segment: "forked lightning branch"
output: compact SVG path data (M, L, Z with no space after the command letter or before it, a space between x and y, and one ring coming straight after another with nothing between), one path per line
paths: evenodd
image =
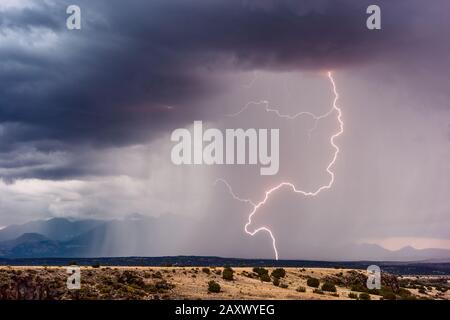
M275 175L279 168L279 129L271 129L269 133L266 129L249 129L245 131L241 129L227 129L224 135L219 129L208 129L203 133L202 122L196 121L193 128L193 140L189 129L177 129L172 133L171 140L179 143L173 147L171 156L174 164L242 164L261 165L261 175ZM308 136L316 129L318 121L335 114L339 125L339 130L330 137L330 143L334 150L330 161L325 169L330 178L327 184L321 185L311 191L299 189L295 184L289 181L282 182L266 190L262 199L258 202L243 198L236 194L230 184L224 179L215 180L224 184L232 197L236 200L246 203L252 207L244 228L246 233L252 236L263 230L270 235L275 256L278 261L279 256L273 231L266 225L253 230L249 229L254 216L267 202L276 191L286 188L305 197L315 197L323 191L331 188L334 182L335 175L332 169L337 159L340 150L335 141L344 131L344 123L342 119L342 112L337 103L339 98L336 85L331 72L327 73L334 97L331 108L325 114L317 115L311 112L300 112L294 115L282 115L279 110L271 108L268 101L254 102L247 103L244 108L230 116L234 117L238 116L251 104L264 104L266 112L274 113L278 117L290 120L303 116L311 117L314 121L314 126L308 130ZM270 153L268 146L268 134L270 138ZM207 146L203 149L203 142L208 142ZM223 153L224 149L226 153L225 158ZM224 147L224 137L225 135L225 150Z

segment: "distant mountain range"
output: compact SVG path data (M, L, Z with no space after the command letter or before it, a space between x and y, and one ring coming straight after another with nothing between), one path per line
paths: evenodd
M166 215L158 218L143 216L136 214L121 220L74 220L59 218L29 222L21 225L12 225L0 230L0 258L33 258L96 257L156 256L179 255L184 253L180 243L174 240L169 236L176 226L182 225L187 226L194 223L188 219L172 215ZM347 252L340 261L413 261L436 262L442 263L450 262L450 250L440 249L418 249L408 246L399 250L391 251L375 244L362 244L338 248L340 252ZM184 230L189 230L189 226L185 228L177 228L177 239L182 239ZM161 239L164 239L164 249L161 249ZM184 237L189 239L189 234L185 233Z
M28 222L20 225L10 225L0 231L0 241L11 240L20 236L26 233L37 233L53 240L62 241L67 241L74 237L92 229L104 223L104 221L96 220L77 220L73 221L63 218L55 218L48 220L41 220Z
M349 247L346 250L347 253L345 259L348 260L361 260L384 261L415 261L438 262L450 262L450 250L434 248L416 249L410 246L406 246L398 250L388 250L376 244L369 244L365 243Z
M178 253L179 243L164 235L170 234L176 224L183 223L186 227L191 221L169 214L159 218L143 216L136 214L121 220L74 220L59 218L29 222L21 225L12 225L0 230L0 257L13 258L65 257L131 256L151 254L155 255L165 254L161 251L160 240L164 238L164 248L172 253ZM177 240L183 235L183 230L177 230Z

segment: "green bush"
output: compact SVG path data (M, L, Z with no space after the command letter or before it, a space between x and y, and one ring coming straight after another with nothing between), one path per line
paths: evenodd
M280 283L282 284L278 285L282 288L286 289L287 287L288 289L288 284L284 283Z
M138 274L138 273L132 271L126 270L118 277L117 281L122 284L129 285L135 285L141 287L145 285L143 278L141 278Z
M351 291L348 295L349 298L354 299L358 299L358 295L352 292Z
M307 279L307 285L311 287L318 288L320 284L320 281L316 278L311 277Z
M260 280L264 282L270 282L271 280L270 276L267 274L263 274L260 276Z
M223 270L222 274L222 278L225 280L230 281L234 279L233 275L234 273L233 269L230 267L225 267Z
M260 277L265 274L269 275L268 274L268 270L264 268L260 267L255 267L253 268L253 272L255 272Z
M306 288L302 286L299 287L295 290L298 292L306 292Z
M383 297L384 300L395 300L397 299L396 295L390 287L382 286L383 287L379 290L379 294Z
M322 288L320 288L324 291L331 292L336 292L337 290L334 284L333 284L329 282L325 282L322 286Z
M371 298L369 294L364 292L359 294L359 299L362 300L370 300Z
M202 272L203 272L209 275L210 273L210 269L206 267L204 267L203 269L202 267Z
M313 293L319 294L323 294L325 293L321 290L319 289L315 289L314 288Z
M386 292L388 293L384 293L382 296L384 300L396 300L396 295L392 292Z
M174 284L170 283L165 280L160 280L155 283L156 290L157 288L160 291L166 290L170 290L174 288L175 286ZM145 286L145 284L144 284L140 286Z
M368 292L369 289L367 287L360 284L355 284L351 286L351 291L364 292Z
M407 299L411 298L411 294L412 295L410 291L406 289L402 288L400 288L398 292L398 295L403 299Z
M377 295L381 295L380 290L376 289L369 289L368 292L370 294Z
M92 265L92 268L100 268L100 264L98 263L96 263Z
M267 269L260 267L254 267L253 270L253 272L257 274L261 281L266 282L270 282L271 280Z
M212 293L216 293L220 292L221 288L219 284L213 280L212 280L208 282L208 292Z
M279 278L275 278L273 279L273 283L275 286L279 286L280 285L280 281Z
M272 271L271 276L275 278L284 278L286 274L286 272L284 268L277 268Z

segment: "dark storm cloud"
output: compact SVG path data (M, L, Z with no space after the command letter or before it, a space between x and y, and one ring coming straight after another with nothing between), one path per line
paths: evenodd
M49 5L44 2L39 4L39 10L28 8L19 9L15 8L8 10L7 14L2 14L0 17L0 28L9 28L17 30L31 31L31 28L39 27L52 29L53 30L58 30L62 28L61 21L58 17L57 12L54 10L55 8Z
M370 32L365 28L366 8L375 1L205 1L125 1L113 0L83 1L60 1L46 5L37 0L34 7L26 9L7 9L0 17L0 31L4 36L0 45L0 122L4 124L3 135L10 137L1 144L4 151L20 141L38 146L39 141L50 141L61 148L68 145L89 144L100 146L133 144L155 135L162 130L183 124L201 116L205 110L199 101L212 96L223 89L217 78L221 71L263 69L281 70L292 69L336 68L360 64L390 56L395 52L412 49L407 37L409 21L416 19L421 7L418 1L378 1L383 8L383 32ZM82 8L83 28L80 32L65 30L66 7L74 2Z

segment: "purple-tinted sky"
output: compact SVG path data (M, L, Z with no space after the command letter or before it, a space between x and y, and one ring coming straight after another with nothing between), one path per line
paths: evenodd
M67 1L9 0L0 2L0 226L52 217L94 218L114 219L136 213L160 217L172 213L194 223L173 223L174 234L161 235L161 254L175 254L163 249L168 237L180 244L178 253L250 257L274 257L270 237L264 232L251 238L242 231L251 207L230 197L223 185L213 185L217 178L227 179L239 194L258 203L264 196L264 190L286 179L309 191L329 182L326 167L334 154L328 138L338 129L335 114L321 121L309 139L308 130L313 124L309 118L281 119L257 106L250 107L238 117L225 116L242 109L247 102L267 100L282 113L292 115L302 111L324 113L332 106L333 93L325 71L332 70L339 93L345 131L336 141L341 151L334 166L335 185L315 198L306 198L285 190L277 193L255 216L254 227L271 225L280 254L284 258L335 258L343 255L348 244L375 242L391 248L412 244L418 247L450 247L450 3L445 0L432 1L300 0L238 0ZM280 174L262 178L255 166L174 166L170 160L170 134L175 128L191 126L194 120L201 120L209 127L226 128L247 127L280 129L281 149ZM82 8L82 31L68 31L65 26L67 4L76 4ZM371 31L366 28L366 7L377 3L382 9L382 30ZM128 248L127 235L116 242ZM135 252L154 254L140 248Z

